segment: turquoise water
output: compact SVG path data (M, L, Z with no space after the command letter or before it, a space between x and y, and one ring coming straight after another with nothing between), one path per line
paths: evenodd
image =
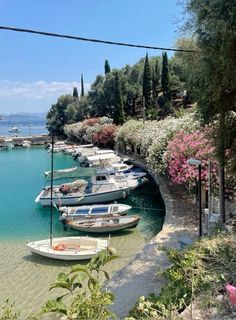
M48 184L44 178L43 172L50 169L50 155L44 148L15 148L10 151L0 151L0 213L1 217L0 230L0 259L1 263L0 274L0 305L7 297L16 302L17 309L22 310L22 315L20 319L24 320L30 313L38 311L45 301L51 298L53 293L49 291L49 286L56 278L58 272L68 272L68 268L75 262L58 261L31 254L26 246L26 241L49 238L49 223L50 209L42 207L34 202L35 197L44 186ZM110 245L116 249L119 257L106 265L106 269L110 275L120 269L142 249L146 242L156 234L162 228L163 205L154 182L148 182L141 188L133 192L129 198L120 201L134 206L130 213L138 213L142 216L140 222L136 228L122 231L111 236ZM61 236L79 234L78 232L70 230L64 231L59 221L56 209L53 210L53 236ZM74 163L71 157L61 154L54 154L55 169L71 167ZM149 210L145 208L150 208L158 210ZM107 238L107 234L100 237Z
M36 204L34 200L40 190L50 182L44 180L43 172L50 169L51 156L44 148L34 148L28 149L20 148L16 148L10 151L0 151L0 175L1 179L0 190L0 210L1 216L0 235L0 239L5 239L14 240L18 239L27 240L47 238L49 233L49 220L50 208L41 208L40 204ZM130 213L138 213L142 216L138 229L145 238L149 239L155 235L160 229L162 225L161 213L163 216L163 211L142 209L143 208L163 209L163 204L160 198L156 186L151 182L147 182L145 186L132 193L129 198L121 201L122 202L134 206ZM54 155L54 168L59 169L73 166L74 162L71 156L58 153ZM58 213L53 207L53 236L57 236L77 234L79 232L70 230L64 231L58 219Z

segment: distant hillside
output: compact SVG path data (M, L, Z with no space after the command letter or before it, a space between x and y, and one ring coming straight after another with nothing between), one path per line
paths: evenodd
M19 113L7 115L1 115L0 117L2 117L1 121L3 121L6 123L13 124L22 123L20 124L28 123L26 124L33 123L45 123L46 121L46 113L29 113L21 112Z

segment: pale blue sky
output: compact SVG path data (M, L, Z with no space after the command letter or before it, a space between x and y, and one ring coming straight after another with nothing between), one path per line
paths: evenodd
M71 93L73 85L77 85L79 90L80 76L83 72L87 89L94 80L96 75L104 73L104 60L108 58L111 68L119 68L127 64L133 64L146 54L146 50L105 45L19 33L0 30L0 41L1 45L0 56L1 65L0 72L0 113L10 113L23 111L28 112L46 112L61 94ZM183 10L176 4L177 0L58 0L0 0L0 25L39 30L115 41L137 43L165 47L173 47L178 36L176 20L181 20ZM160 51L148 50L149 56L160 55Z

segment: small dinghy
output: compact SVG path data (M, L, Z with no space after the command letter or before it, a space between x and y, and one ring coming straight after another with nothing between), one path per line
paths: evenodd
M60 207L59 210L62 214L60 218L61 221L68 220L85 219L90 218L103 217L107 217L113 214L121 215L125 215L130 208L131 210L131 206L123 204L103 204L101 205L90 205L86 206L68 207Z
M129 228L135 227L138 223L140 219L140 215L132 215L128 216L115 216L105 218L101 218L85 220L81 221L81 220L68 221L67 224L70 227L79 231L81 231L91 233L102 233L113 232Z
M89 237L63 237L59 238L53 238L51 247L50 245L50 239L36 241L27 243L27 247L29 248L31 252L42 256L54 259L63 260L85 260L90 259L95 256L101 251L108 247L108 241L104 239L101 239Z
M73 168L68 168L64 169L54 170L53 173L54 179L55 177L55 176L59 175L61 177L65 176L63 175L67 176L67 174L73 172L75 172L79 169L76 167L71 167ZM51 171L46 171L45 170L44 175L47 177L51 177Z

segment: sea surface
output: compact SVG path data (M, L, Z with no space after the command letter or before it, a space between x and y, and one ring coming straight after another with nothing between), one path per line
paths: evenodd
M43 208L33 201L43 187L50 183L44 179L43 171L50 170L50 155L44 148L36 147L28 149L19 147L10 151L4 150L0 151L0 213L1 217L0 228L0 304L4 299L9 298L16 303L17 308L23 311L21 319L25 319L28 314L39 310L40 306L55 293L49 293L49 286L59 272L68 271L70 266L76 263L72 262L55 261L31 254L26 247L27 241L49 238L49 222L50 208ZM160 231L163 223L164 206L158 190L155 184L150 179L145 185L132 193L129 198L119 201L134 206L128 214L141 214L141 220L136 228L117 233L112 235L110 245L116 248L119 258L109 263L106 268L110 275L121 268L140 251L147 241ZM79 235L79 232L70 230L65 231L59 221L57 211L53 207L53 237L62 236ZM71 156L60 154L54 154L54 169L59 169L73 166L74 162Z
M35 135L48 134L48 129L47 131L45 122L38 122L27 124L29 123L24 123L10 124L4 121L0 121L0 136L19 136L26 137ZM19 132L9 132L9 130L13 127L17 127L19 130Z

